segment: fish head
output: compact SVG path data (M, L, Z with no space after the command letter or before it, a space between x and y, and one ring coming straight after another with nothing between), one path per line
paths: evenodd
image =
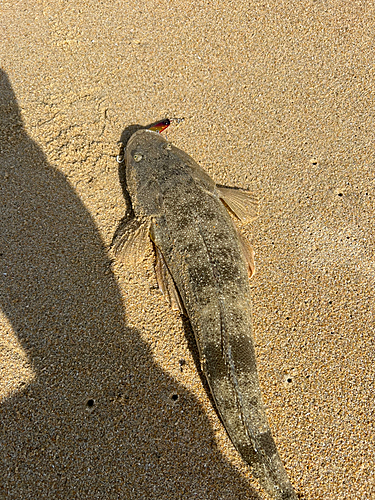
M161 210L161 194L158 179L160 172L168 161L168 155L170 144L154 129L149 128L136 131L130 138L127 144L125 152L126 174L126 181L129 194L131 198L134 211L137 215L150 216L155 216L159 214Z

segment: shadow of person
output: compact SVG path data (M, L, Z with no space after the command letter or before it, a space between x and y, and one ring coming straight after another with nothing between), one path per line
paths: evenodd
M120 292L102 241L93 220L63 174L51 167L42 151L28 136L23 125L18 105L6 74L1 70L0 75L0 211L0 295L2 311L31 363L34 378L5 397L0 406L0 497L19 499L116 499L255 499L259 497L240 474L225 460L215 445L213 431L196 398L173 380L154 363L149 347L144 343L136 329L127 327Z

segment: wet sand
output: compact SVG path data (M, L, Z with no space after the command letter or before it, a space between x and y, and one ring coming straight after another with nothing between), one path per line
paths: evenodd
M375 271L374 199L375 193L374 140L374 7L367 2L312 1L266 2L77 1L74 6L62 1L3 1L0 10L1 29L0 46L0 280L0 499L65 499L260 500L266 498L230 443L207 396L196 366L196 353L189 328L166 303L157 288L151 250L138 269L114 262L108 247L125 208L116 159L121 132L130 124L146 124L164 117L182 118L167 130L169 140L195 158L218 183L256 190L261 198L260 218L243 229L254 244L257 272L252 280L254 333L260 379L273 435L294 487L303 500L365 500L375 498L374 420L374 293Z

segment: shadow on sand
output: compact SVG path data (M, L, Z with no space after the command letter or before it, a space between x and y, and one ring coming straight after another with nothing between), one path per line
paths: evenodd
M18 105L6 74L0 71L0 291L1 307L31 363L35 376L33 380L4 400L0 406L0 497L10 499L171 499L242 500L259 499L258 495L217 450L212 429L197 400L167 375L153 362L151 352L135 329L127 327L121 296L102 241L93 220L63 174L51 167L41 149L28 136L23 125ZM170 399L171 392L180 394L176 402Z

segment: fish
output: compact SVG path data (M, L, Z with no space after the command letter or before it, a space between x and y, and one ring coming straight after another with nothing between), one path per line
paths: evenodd
M189 320L198 348L201 367L221 420L233 444L263 489L275 500L298 500L279 455L268 423L259 383L252 331L252 309L249 279L254 273L254 253L251 245L242 234L233 219L247 224L258 216L258 197L251 192L241 189L219 185L188 154L174 146L159 133L171 123L166 119L131 132L124 147L125 177L131 207L129 212L116 231L112 243L115 254L130 265L138 263L152 242L156 257L155 270L159 287L174 309L179 309Z

